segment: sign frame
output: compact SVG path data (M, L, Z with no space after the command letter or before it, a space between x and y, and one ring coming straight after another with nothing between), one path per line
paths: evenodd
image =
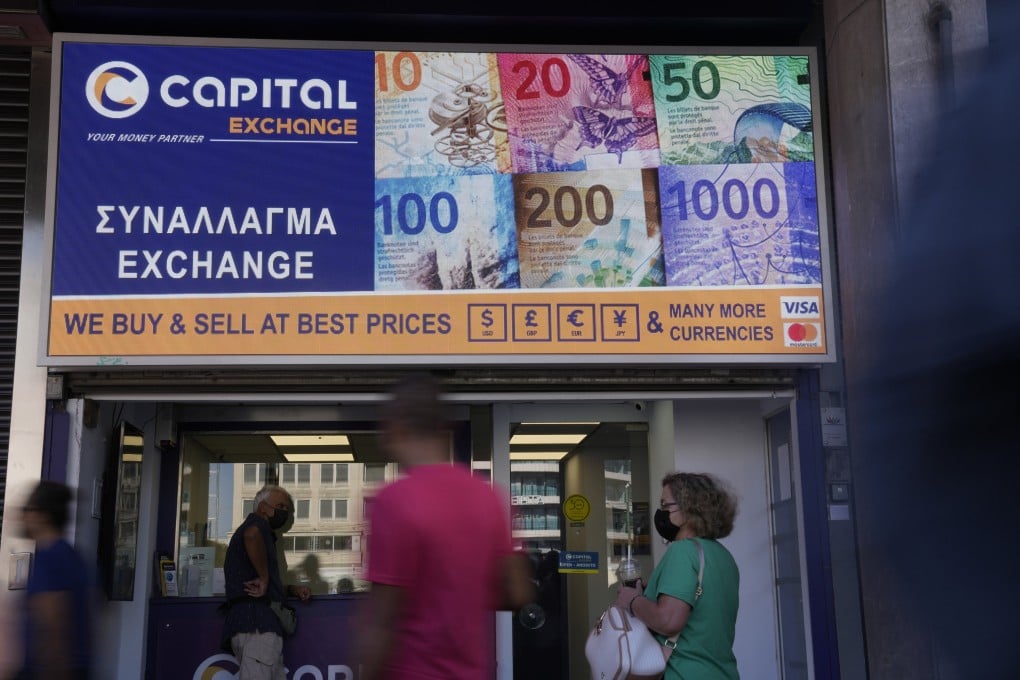
M57 368L171 367L344 366L457 366L500 365L511 367L540 366L604 366L624 363L654 366L741 364L746 365L813 365L836 362L835 304L828 183L828 162L824 140L817 51L814 47L750 47L560 45L377 43L203 38L57 33L53 37L53 52L44 222L42 315L38 348L38 365ZM270 350L265 353L175 353L145 352L136 354L88 352L66 353L52 351L54 257L61 116L62 54L69 44L95 44L180 47L248 48L258 50L397 51L424 51L559 54L585 53L659 55L686 54L807 57L810 86L811 123L814 134L813 164L821 285L795 288L793 295L803 294L805 287L822 302L821 318L814 325L824 334L820 351L772 353L742 352L626 353L607 346L596 352L586 351L545 353L533 350L511 353L505 345L494 345L491 351L414 353L398 348L392 353L283 353ZM553 308L564 290L515 289L499 291L508 309L517 302L527 307L543 307L547 295ZM665 286L661 288L629 288L598 292L600 304L614 295L625 296L620 306L630 306L654 294L665 296L682 288ZM486 306L495 302L478 291L428 291L427 296L476 299ZM727 294L727 286L699 288L706 296ZM365 292L362 297L386 300L385 292ZM756 286L760 291L787 287ZM731 287L735 290L746 291L748 287ZM388 296L400 298L404 293Z

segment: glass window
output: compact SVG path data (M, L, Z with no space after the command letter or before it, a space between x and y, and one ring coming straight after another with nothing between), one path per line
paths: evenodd
M344 463L328 463L320 465L320 482L324 487L332 484L341 485L347 485L349 482L349 475L348 464Z
M381 482L385 480L385 476L386 464L380 464L373 463L364 465L364 482Z
M320 513L319 516L321 520L335 520L340 521L348 519L347 511L348 503L347 499L320 499L319 504Z
M265 484L280 484L290 492L294 500L295 525L276 544L285 582L308 585L317 594L337 593L343 584L343 592L366 591L364 544L367 520L365 508L384 483L400 476L398 464L379 461L368 463L346 462L269 462L263 458L268 449L263 442L248 441L267 435L242 433L231 435L182 432L180 442L182 477L177 511L179 532L174 561L197 560L216 570L222 570L227 545L235 530L254 509L254 496ZM213 573L201 580L209 589L196 595L214 597L225 593L212 591L213 583L222 592L222 580ZM121 501L136 508L140 499L136 495Z

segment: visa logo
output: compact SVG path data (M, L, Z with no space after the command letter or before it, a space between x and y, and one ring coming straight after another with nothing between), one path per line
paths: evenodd
M815 296L781 296L780 301L782 318L818 318L820 315L819 298Z

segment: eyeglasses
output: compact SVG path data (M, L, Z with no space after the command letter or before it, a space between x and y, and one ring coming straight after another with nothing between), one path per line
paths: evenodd
M668 503L660 503L660 509L665 510L669 508L670 506L674 506L679 507L679 503L677 502L672 502Z

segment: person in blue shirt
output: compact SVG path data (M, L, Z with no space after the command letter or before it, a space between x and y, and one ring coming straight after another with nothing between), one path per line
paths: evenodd
M22 509L23 530L26 537L37 542L34 561L28 577L24 622L24 662L17 680L90 680L92 670L90 605L93 595L93 581L85 562L63 535L69 518L69 505L73 494L67 485L52 481L40 481L31 493Z

